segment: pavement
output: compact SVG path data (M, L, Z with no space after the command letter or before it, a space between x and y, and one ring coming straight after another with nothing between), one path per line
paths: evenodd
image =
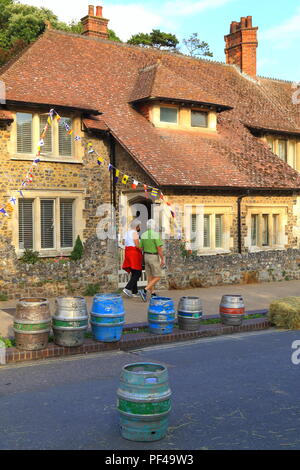
M300 332L269 330L264 332L231 335L163 346L157 346L130 352L104 353L87 356L46 360L37 363L1 366L0 371L0 412L1 420L0 449L42 449L163 450L187 450L244 449L271 450L300 449L300 415L299 376L300 366L292 363L292 343L300 338ZM116 407L116 396L122 366L134 362L154 362L163 364L168 367L170 387L173 393L168 432L164 439L151 443L134 442L123 439L119 429L119 417Z
M290 281L240 285L230 285L205 288L199 288L183 290L165 290L159 291L159 295L171 297L177 306L179 299L183 296L196 296L201 298L203 303L203 313L206 315L214 315L218 314L220 301L223 295L230 294L239 294L243 296L245 302L246 310L258 310L268 308L272 301L283 297L292 296L300 296L300 281L296 280ZM147 312L148 304L143 302L138 298L127 299L124 294L124 300L126 315L126 323L147 322ZM17 300L12 301L0 302L0 335L6 336L11 329L13 318L13 310L8 312L2 311L6 309L15 309ZM51 298L49 300L52 315L55 311L55 299ZM86 298L89 312L92 304L92 297Z

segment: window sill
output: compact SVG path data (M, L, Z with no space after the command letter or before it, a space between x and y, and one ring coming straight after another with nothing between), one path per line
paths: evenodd
M258 246L252 247L254 246L249 247L248 250L251 253L267 251L284 251L286 250L285 246L274 245L276 246L260 247L256 247Z
M76 159L73 157L64 157L54 156L50 157L46 156L42 156L42 155L38 157L34 155L24 154L25 155L16 154L12 156L11 155L10 160L21 161L33 161L37 158L39 158L41 162L65 163L76 164L82 164L82 158L78 159Z
M193 251L193 255L194 254L197 256L211 256L231 254L232 253L230 250L219 248L221 249L202 249Z
M53 258L62 256L62 257L66 256L70 256L71 252L72 252L73 248L67 248L69 249L53 250L43 250L39 251L39 258L48 258L53 257ZM18 260L19 259L23 256L24 253L24 250L17 250L16 252ZM36 251L34 248L33 251Z

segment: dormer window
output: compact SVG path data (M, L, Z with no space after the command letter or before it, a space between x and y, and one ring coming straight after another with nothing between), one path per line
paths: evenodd
M208 126L208 113L199 111L193 111L192 109L191 114L191 126L194 127L200 127L207 128Z
M160 108L160 120L161 122L177 124L178 120L178 112L177 108L161 107Z
M278 140L278 155L283 161L287 162L287 140L280 139L282 140Z

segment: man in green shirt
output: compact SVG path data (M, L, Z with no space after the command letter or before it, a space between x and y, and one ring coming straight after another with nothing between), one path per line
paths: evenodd
M152 295L154 286L157 284L162 276L162 269L165 264L163 252L162 248L163 244L158 234L155 230L155 221L151 218L147 223L147 230L141 237L140 244L140 248L143 250L145 263L145 269L148 283L146 288L139 291L139 294L144 302L147 302L147 297L149 293Z

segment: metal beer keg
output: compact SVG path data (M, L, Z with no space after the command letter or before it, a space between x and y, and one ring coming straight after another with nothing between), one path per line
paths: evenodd
M74 347L82 345L84 341L84 335L88 327L88 317L86 301L83 297L58 297L56 300L56 312L52 322L54 338L54 342L59 345L69 347Z
M240 295L223 295L220 306L220 314L223 325L234 326L241 326L245 313L245 307L243 297Z
M48 299L42 298L22 298L17 302L15 319L14 320L14 328L16 347L23 350L39 350L47 347L51 325L51 317Z
M179 328L183 330L194 331L199 329L203 311L202 303L199 297L185 296L180 299L178 306L178 324Z

